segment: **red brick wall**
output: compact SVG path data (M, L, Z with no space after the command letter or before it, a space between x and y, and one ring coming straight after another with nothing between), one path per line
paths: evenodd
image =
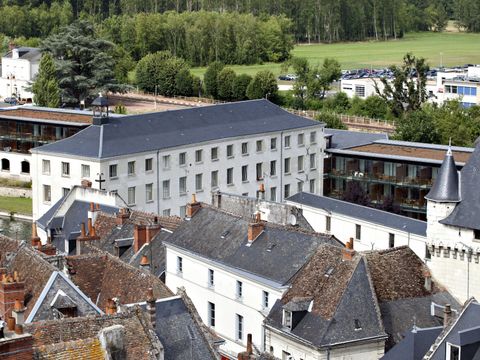
M0 315L4 320L7 316L11 316L11 310L13 309L15 301L16 300L24 301L25 292L24 287L24 282L5 283L1 282L0 285Z
M0 360L33 360L33 336L25 336L25 337L0 340Z

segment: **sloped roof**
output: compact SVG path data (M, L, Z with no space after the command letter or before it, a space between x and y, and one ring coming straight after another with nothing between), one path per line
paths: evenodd
M320 244L328 243L341 246L340 242L331 236L298 229L292 227L275 225L266 223L264 230L250 246L248 246L247 235L249 220L222 211L216 208L204 204L190 220L182 223L173 234L163 242L195 254L218 262L225 265L284 285L305 263L311 255L313 255Z
M325 128L325 135L332 136L331 149L342 149L369 144L370 144L377 140L388 140L388 134L356 131L344 130ZM326 149L327 153L330 149Z
M40 48L30 47L20 46L22 47L18 47L14 50L18 51L19 55L19 59L28 60L39 60L41 57L41 52ZM11 50L5 54L4 57L7 58L12 58L13 54L13 50Z
M424 328L414 328L410 331L407 332L405 338L382 357L381 360L403 360L407 359L412 360L421 360L444 327L438 325L438 327Z
M93 125L68 138L57 142L32 149L31 152L40 152L64 154L90 158L107 158L129 154L152 151L220 139L315 126L321 126L321 123L294 115L266 100L262 99L201 107L129 116L110 118L108 123L100 126Z
M446 154L438 173L437 177L432 187L429 192L425 197L425 199L437 202L459 202L460 200L459 183L458 174L454 158L450 149L449 149Z
M301 192L288 198L287 201L328 211L363 220L372 223L415 234L422 236L426 236L426 232L427 226L426 222L418 220L408 217L373 208L340 200L328 197L321 196L309 193Z

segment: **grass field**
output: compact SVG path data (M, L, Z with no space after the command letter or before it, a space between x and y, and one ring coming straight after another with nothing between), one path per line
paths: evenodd
M0 196L0 211L4 211L9 213L12 212L28 215L32 214L32 199L28 198L8 197Z
M403 39L386 41L376 41L330 44L299 45L294 48L293 55L306 58L313 64L321 63L325 57L334 57L341 63L342 69L369 68L379 68L401 63L403 57L407 52L411 52L416 56L426 58L431 67L439 66L442 61L444 66L461 65L469 63L474 64L480 63L480 52L477 47L480 42L480 34L452 32L437 33L430 32L408 33ZM245 73L253 75L260 70L268 69L278 76L281 72L281 64L266 63L261 65L241 66L230 66L238 73ZM194 68L191 72L202 77L206 68Z

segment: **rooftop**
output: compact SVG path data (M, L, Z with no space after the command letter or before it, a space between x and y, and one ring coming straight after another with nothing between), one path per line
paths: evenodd
M92 124L92 112L88 111L55 109L51 108L43 108L30 106L26 107L13 107L0 110L0 119L9 119L26 121L69 124L75 126L84 126Z
M164 149L221 139L246 136L307 127L321 126L321 123L294 115L266 100L253 100L187 109L176 110L114 118L110 118L108 123L99 126L93 125L66 139L30 150L34 152L54 153L101 159L130 154Z
M355 146L359 146L371 143L378 140L388 140L388 134L375 133L344 130L333 129L325 128L325 136L331 136L332 140L330 149L339 149L350 148Z
M15 47L17 48L11 50L2 57L7 58L11 58L13 57L13 53L14 51L18 51L19 59L26 60L40 60L41 56L41 51L39 48L29 47Z

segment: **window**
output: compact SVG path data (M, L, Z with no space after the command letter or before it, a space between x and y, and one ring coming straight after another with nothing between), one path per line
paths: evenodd
M227 158L233 157L233 145L227 145Z
M201 191L203 188L203 178L202 174L196 174L195 179L195 187L196 191Z
M314 131L310 133L310 143L312 144L316 143L316 132Z
M304 144L304 134L302 133L300 134L298 134L297 139L298 146L303 146Z
M262 152L263 150L263 141L261 140L257 140L256 143L256 152Z
M49 185L43 185L43 198L44 202L50 202L51 200L51 186Z
M30 163L28 161L24 160L25 161L21 161L21 173L28 174L30 173Z
M262 305L266 310L269 306L269 293L267 291L263 291L262 301Z
M363 85L355 85L355 95L359 97L364 98L365 96L365 86Z
M167 199L170 198L170 180L164 180L162 183L163 195L163 199Z
M389 248L391 248L395 247L395 234L391 233L389 233Z
M312 170L316 168L316 154L310 154L310 169L312 169Z
M233 168L228 168L227 171L227 185L232 185L233 183Z
M151 158L147 158L149 159L145 159L145 171L152 171L153 169L153 159ZM170 160L168 158L168 166Z
M331 231L331 216L326 216L326 231L329 232Z
M241 147L242 155L247 155L248 153L248 142L245 142L241 144Z
M284 141L284 146L285 148L289 148L290 146L290 138L291 140L290 136L285 136Z
M128 187L128 205L134 205L135 203L135 187Z
M243 167L242 165L242 182L244 182L248 181L248 165L244 165Z
M70 190L69 188L62 188L62 195L64 198L67 194L68 196L68 194Z
M277 188L276 187L272 187L270 190L270 201L276 201L277 199L277 190L276 192Z
M299 181L298 183L297 181L297 190L298 194L299 192L303 192L303 186L304 182L303 181Z
M275 137L276 138L271 138L270 143L270 149L272 150L276 150L277 148L277 138Z
M310 179L309 182L309 192L314 194L316 192L315 189L315 179Z
M361 225L356 224L355 227L356 238L357 240L361 240Z
M90 177L90 166L88 165L82 164L81 167L81 175L82 177L86 177L86 178Z
M211 327L215 327L215 304L210 302L208 302L208 325Z
M243 283L241 281L237 281L236 284L236 298L238 299L242 299L243 295Z
M70 176L70 164L67 162L62 162L62 176Z
M285 158L284 161L284 174L290 174L290 158Z
M288 184L287 183L284 187L284 198L288 198L290 195L290 185Z
M218 160L218 147L215 147L211 148L211 160L214 161Z
M214 287L214 270L212 269L208 269L208 286L210 287Z
M179 154L179 165L181 166L186 165L186 152L183 152Z
M197 163L202 162L202 154L203 156L202 150L196 150L195 153L195 160Z
M4 171L10 171L10 161L8 159L4 158L1 161L1 170Z
M179 192L181 195L186 193L187 191L187 177L180 177L179 180Z
M292 314L290 311L286 310L284 310L283 313L283 326L289 328L291 328L292 324Z
M298 156L297 160L298 172L303 172L304 168L304 156Z
M50 160L42 160L42 174L46 175L50 175Z
M150 183L145 185L145 194L146 202L150 202L153 201L153 183Z
M272 160L270 163L270 176L276 176L276 160Z
M446 360L460 360L460 347L449 343L447 343L446 350Z
M177 273L179 274L183 273L183 258L179 256L177 256Z
M128 175L134 175L135 173L135 161L130 161L127 166L128 170Z
M236 340L238 341L243 339L243 325L244 327L243 320L243 316L236 314Z
M256 179L259 180L263 179L263 163L257 163L256 166Z
M119 165L115 164L114 164L109 166L109 177L112 178L116 178L118 176L117 173L117 166Z
M171 212L171 209L164 209L162 212L162 216L166 217L170 216Z
M474 232L474 236L475 240L480 240L480 230L473 230Z
M185 206L180 206L179 213L181 218L184 218L186 215L186 206L184 205Z
M217 187L218 187L218 171L212 171L211 174L211 186L212 188Z
M166 155L162 156L162 165L164 169L170 169L170 155Z

